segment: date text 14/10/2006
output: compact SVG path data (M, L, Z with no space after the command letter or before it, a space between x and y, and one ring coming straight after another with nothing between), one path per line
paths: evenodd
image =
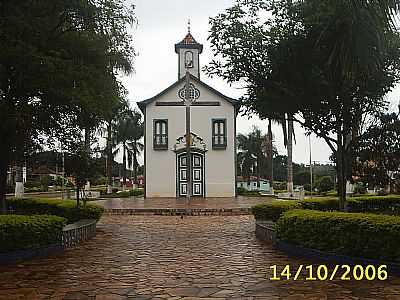
M353 280L370 280L368 281L377 280L387 280L388 276L387 265L373 266L375 265L356 265L352 266L348 265L337 265L330 267L326 265L300 265L296 267L288 265L282 266L272 265L270 267L272 275L269 280L307 280L311 281L340 280L348 281Z

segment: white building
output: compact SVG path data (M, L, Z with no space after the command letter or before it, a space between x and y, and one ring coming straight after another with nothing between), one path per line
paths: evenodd
M190 84L189 96L192 101L191 112L192 194L196 197L231 197L236 195L235 181L236 177L236 116L241 102L224 95L200 80L200 73L199 56L202 52L204 46L197 43L189 31L185 38L179 43L175 44L175 51L178 55L178 81L173 84L152 98L139 102L138 106L144 114L145 124L145 197L182 197L187 195L187 171L185 141L186 124L184 100L185 96L185 73L189 72Z

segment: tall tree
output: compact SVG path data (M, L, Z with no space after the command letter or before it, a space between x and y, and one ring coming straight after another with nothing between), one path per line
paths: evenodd
M138 162L138 158L143 150L144 150L144 145L141 141L144 135L144 124L142 120L142 116L139 111L134 110L133 112L132 133L132 140L129 146L132 152L132 157L133 173L134 183L137 184L137 173L139 164Z
M134 54L127 26L134 23L133 8L125 6L122 0L91 1L79 0L75 1L49 0L29 1L0 1L0 39L2 43L0 50L0 117L3 121L0 125L0 139L2 143L0 150L0 198L2 205L2 211L6 211L5 202L5 179L7 175L7 166L12 158L22 164L28 145L39 137L44 135L53 136L66 127L80 126L80 116L89 113L102 116L118 98L120 85L116 76L117 69L129 73L132 69L132 59Z
M345 189L349 151L354 140L350 139L359 130L361 119L374 113L385 104L383 97L393 86L399 77L397 73L399 59L397 34L393 33L392 14L397 8L397 1L319 1L315 0L299 1L239 1L233 7L211 19L211 30L210 41L217 58L207 68L208 74L220 76L231 82L238 81L245 82L247 89L246 102L249 112L256 112L261 116L273 113L292 115L294 120L324 139L337 156L340 202L343 209L345 201ZM265 20L265 10L272 14L272 18Z

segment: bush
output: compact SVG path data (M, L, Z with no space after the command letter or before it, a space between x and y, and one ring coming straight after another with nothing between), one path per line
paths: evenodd
M273 184L273 189L276 190L286 190L287 188L287 182L282 182L274 181Z
M252 212L257 220L267 220L276 222L280 217L283 213L289 210L297 208L301 208L300 201L294 201L290 200L286 201L282 200L278 200L270 202L256 205L257 206L252 207Z
M237 187L237 194L240 195L245 195L247 191L247 189L243 187Z
M400 195L391 195L387 196L359 196L353 197L348 199L347 204L348 210L352 212L360 212L381 213L395 215L400 215Z
M61 244L61 239L62 229L66 221L64 218L56 216L41 215L33 216L11 215L0 215L0 252L7 252L17 250L27 249L54 244Z
M333 189L334 187L334 183L331 177L329 176L322 176L321 179L320 177L316 183L316 186L319 192L324 193L329 191Z
M354 187L354 194L366 194L367 190L365 186L361 183L356 183Z
M305 185L304 183L304 187L303 185L305 191L311 192L311 184L307 183Z
M278 239L309 248L325 251L336 254L367 258L400 262L400 217L369 214L333 212L323 212L308 210L292 210L284 213L277 223L277 235Z
M132 196L140 196L144 195L144 193L143 189L139 189L137 188L129 191L131 197Z
M78 221L82 219L94 219L99 220L104 211L104 208L98 205L94 204L87 204L78 208L76 206L76 201L72 200L37 199L32 198L28 199L20 199L12 198L7 200L7 206L11 207L17 214L30 215L40 214L53 215L62 217L66 218L68 223L72 223Z
M337 198L327 197L321 197L319 198L314 198L308 199L301 201L300 201L302 209L310 209L315 210L326 211L339 210L339 202Z

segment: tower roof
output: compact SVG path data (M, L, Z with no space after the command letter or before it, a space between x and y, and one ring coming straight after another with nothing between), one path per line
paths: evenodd
M175 45L175 52L178 53L179 53L179 49L183 49L181 48L188 49L198 49L200 54L201 54L203 49L203 45L197 42L189 31L182 41L176 44Z

